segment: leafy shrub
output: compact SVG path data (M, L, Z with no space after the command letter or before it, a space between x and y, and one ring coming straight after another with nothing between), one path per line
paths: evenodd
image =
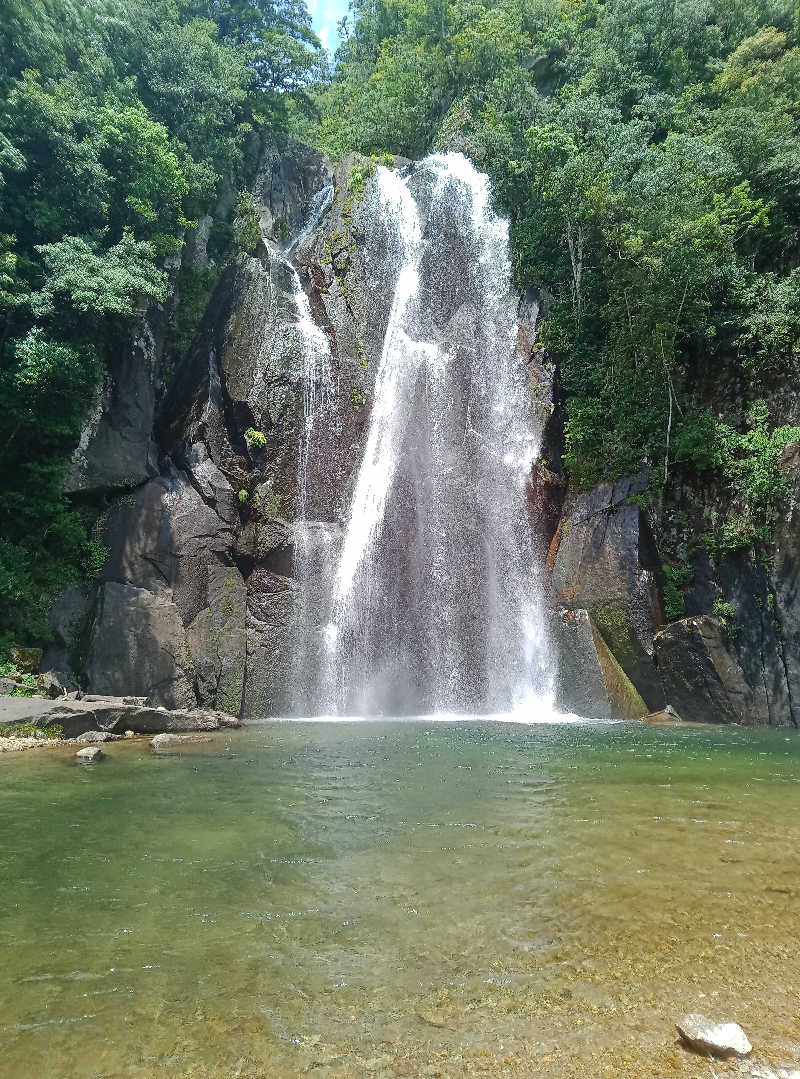
M738 632L738 625L736 619L736 613L734 608L731 604L720 597L715 600L712 607L712 612L719 620L729 637L734 638Z
M261 227L253 195L248 191L241 191L236 199L233 229L233 246L235 252L253 253L263 242Z
M267 440L264 433L251 427L245 431L245 438L250 446L260 449L266 448Z
M679 620L685 616L685 600L681 590L691 583L693 576L692 566L682 565L675 565L663 564L663 570L665 579L664 590L664 605L666 622L671 622Z

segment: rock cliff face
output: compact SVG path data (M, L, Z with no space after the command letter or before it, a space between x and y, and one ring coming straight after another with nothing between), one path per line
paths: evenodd
M798 542L800 482L793 478L784 514L775 531L773 550L761 558L749 553L713 560L702 546L688 555L690 583L681 590L687 616L665 625L662 557L648 510L647 477L645 473L612 486L602 484L591 492L568 495L549 554L553 600L572 613L586 610L602 639L649 710L670 704L685 721L797 727L800 723L800 684L798 680L800 553ZM625 704L599 692L588 703L596 715L625 714ZM581 689L564 688L564 703L578 711L585 705L585 680ZM672 550L671 536L658 537L662 549ZM706 495L713 506L722 502L714 492ZM786 468L794 468L791 454Z
M290 713L307 664L298 635L314 584L315 553L338 541L363 449L375 371L392 300L371 271L370 256L382 243L370 214L369 166L346 157L337 166L305 146L262 146L252 188L265 242L223 270L191 346L171 372L163 360L175 303L150 310L90 411L66 487L77 497L103 498L106 505L100 529L111 556L91 594L70 590L52 614L56 640L44 661L67 681L67 669L78 670L91 692L145 696L168 707L210 707L245 717ZM556 377L534 357L533 340L538 297L532 293L520 301L519 340L528 352L531 392L551 418L530 490L541 545L548 549L554 637L560 649L559 704L580 714L634 717L672 704L683 718L779 725L800 722L799 480L769 567L741 558L713 566L698 559L692 588L686 592L686 619L665 627L662 562L646 503L647 473L584 493L567 492L560 455L563 443ZM303 441L310 395L324 395L324 420L310 449ZM203 269L212 218L201 220L187 256ZM737 610L738 627L708 616L719 593ZM308 360L324 348L333 377L327 383ZM301 542L306 563L302 588L295 572ZM322 523L299 532L298 517Z

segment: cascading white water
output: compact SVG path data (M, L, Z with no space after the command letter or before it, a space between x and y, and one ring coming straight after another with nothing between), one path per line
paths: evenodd
M325 713L496 712L548 707L552 681L528 499L530 475L541 437L527 382L524 358L516 347L517 305L512 292L507 223L491 210L489 182L461 154L434 155L404 173L378 169L376 202L380 239L367 248L367 262L393 295L373 388L369 428L332 584L321 674L312 709Z
M409 419L408 412L413 403L411 396L418 369L427 360L433 365L437 351L436 345L413 339L415 304L420 286L419 264L422 247L422 234L416 205L407 186L398 175L382 167L378 173L379 207L400 241L400 266L375 384L367 445L359 472L334 585L334 611L344 609L352 591L357 570L381 524L394 473L400 458L402 433ZM328 637L336 633L334 621L328 631Z
M333 403L335 386L334 381L330 345L327 334L314 323L308 298L303 290L297 271L288 263L291 274L293 296L298 315L297 329L301 339L303 403L303 427L299 443L297 516L303 522L306 517L308 490L308 470L309 456L314 446L314 437L322 417L328 414Z

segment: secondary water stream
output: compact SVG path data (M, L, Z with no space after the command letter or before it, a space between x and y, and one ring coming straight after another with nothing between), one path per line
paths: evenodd
M69 749L0 756L0 1037L3 1079L187 1079L296 1079L389 1079L421 1077L710 1077L709 1064L675 1046L673 1023L684 1011L699 1010L739 1020L756 1046L755 1061L782 1068L799 1058L797 912L800 839L800 739L796 733L734 729L651 729L629 725L414 722L257 724L172 756L155 757L142 742L113 744L103 765L80 769ZM738 1065L714 1064L717 1076L739 1076Z

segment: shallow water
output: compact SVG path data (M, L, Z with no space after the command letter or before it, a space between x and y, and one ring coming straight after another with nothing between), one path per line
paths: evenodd
M754 1059L783 1067L800 1057L800 963L797 946L800 833L800 735L781 731L419 721L253 725L176 754L153 756L143 741L112 744L102 766L76 766L71 749L0 756L0 1073L7 1079L72 1079L343 1076L711 1076L708 1063L674 1046L673 1021L688 1009L741 1021L756 1047ZM734 1065L715 1065L717 1075L740 1074Z

